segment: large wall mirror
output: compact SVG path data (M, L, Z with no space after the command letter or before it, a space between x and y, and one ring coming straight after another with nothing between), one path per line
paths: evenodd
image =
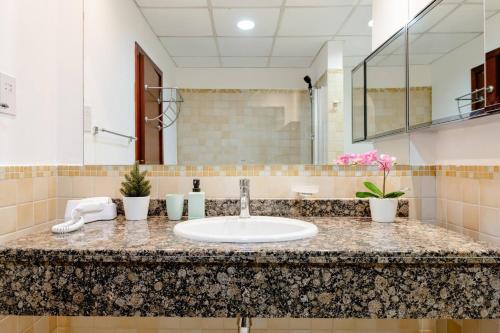
M175 1L165 0L84 0L84 164L97 165L128 165L137 160L144 164L188 165L283 164L331 164L341 153L357 151L352 143L350 119L348 125L345 116L351 106L350 76L352 68L371 53L372 30L368 25L372 14L371 1L312 3L305 6L295 1L256 0L240 1L212 0ZM401 65L389 59L380 59L380 70ZM356 88L354 103L358 106L358 98L363 92ZM362 107L356 121L363 122ZM365 138L362 130L354 136ZM401 127L399 118L394 127ZM373 89L378 89L376 80Z
M352 138L353 142L357 142L364 141L366 138L365 109L365 96L364 98L365 90L364 91L365 83L365 66L364 62L359 65L353 69L352 74L352 133Z
M366 61L366 108L367 138L370 139L402 132L406 131L406 67L405 42L406 38L405 29L403 29L394 36L373 53Z

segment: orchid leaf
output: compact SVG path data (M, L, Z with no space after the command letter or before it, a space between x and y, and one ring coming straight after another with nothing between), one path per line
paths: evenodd
M364 182L364 186L374 193L379 197L383 197L384 196L382 191L374 184L370 182Z
M394 191L396 192L392 192L385 195L384 198L397 198L402 196L406 193L399 191Z
M369 192L356 192L356 197L359 198L380 198L380 196L376 194Z

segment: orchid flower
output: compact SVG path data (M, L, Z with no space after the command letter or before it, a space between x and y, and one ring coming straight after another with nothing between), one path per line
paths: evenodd
M396 158L386 154L377 155L377 151L373 150L365 153L357 154L343 154L338 157L336 163L343 166L354 165L364 165L362 166L376 165L380 171L383 171L383 187L381 191L375 184L368 182L364 182L364 185L372 192L357 192L356 196L360 198L367 198L371 197L380 198L397 198L405 194L401 191L392 192L386 194L386 181L389 174L396 162Z

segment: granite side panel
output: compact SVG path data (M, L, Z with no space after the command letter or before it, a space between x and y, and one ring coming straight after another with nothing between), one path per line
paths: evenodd
M349 199L306 199L302 200L294 199L252 199L250 205L250 214L258 216L303 217L371 217L369 204L369 200ZM239 204L239 200L233 199L222 199L218 200L208 199L205 203L206 206L205 211L205 216L230 216L239 215L240 211ZM150 203L148 216L167 216L165 200L159 199L153 199ZM409 216L409 201L405 199L400 199L398 209L397 216L405 218ZM117 206L119 215L124 215L123 204L122 199L113 199ZM185 200L183 216L187 216L187 200Z
M6 264L0 265L0 314L35 315L151 316L210 317L234 317L239 314L255 317L341 318L396 318L400 319L433 318L477 319L484 318L495 319L500 318L500 271L498 265L310 265L201 265L186 264L132 265L112 263L94 263L83 267L75 265L38 264L25 266Z

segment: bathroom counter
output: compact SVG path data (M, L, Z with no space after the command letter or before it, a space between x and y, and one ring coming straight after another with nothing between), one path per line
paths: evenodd
M88 224L80 231L65 235L54 235L48 232L27 236L0 246L0 314L52 315L176 316L231 317L241 314L254 317L374 318L500 318L500 248L476 242L460 234L416 221L400 220L392 224L380 224L357 218L303 218L318 225L319 234L311 239L282 243L248 244L200 243L179 238L171 232L175 223L159 217L137 222L118 220Z
M329 218L301 218L317 225L320 232L316 237L304 240L285 242L244 244L228 243L206 243L184 239L174 235L173 228L176 223L163 217L153 217L147 221L126 221L122 218L112 221L104 221L88 224L81 230L70 234L56 235L49 232L30 235L0 246L0 259L22 261L44 260L124 262L138 261L144 263L174 262L227 263L274 263L289 264L318 263L455 263L500 263L500 248L479 243L461 234L437 226L400 218L395 224L372 223L370 219L333 217Z

